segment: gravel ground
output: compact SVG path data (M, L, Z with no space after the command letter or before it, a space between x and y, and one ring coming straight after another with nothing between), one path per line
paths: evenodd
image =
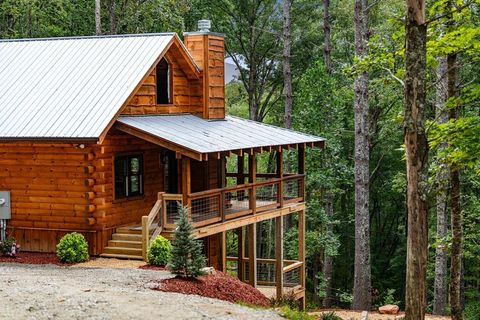
M149 289L155 286L157 281L171 276L169 272L134 269L92 268L81 268L61 267L50 265L0 264L0 319L142 319L283 319L272 310L257 310L226 302L197 296L163 292Z

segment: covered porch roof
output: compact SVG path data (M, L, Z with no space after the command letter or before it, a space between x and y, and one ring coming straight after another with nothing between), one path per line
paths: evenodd
M208 160L208 157L219 158L224 154L237 153L235 154L251 153L291 148L297 148L301 146L323 147L325 139L319 137L236 117L228 116L222 120L207 120L188 114L171 115L129 116L121 116L117 119L116 128L130 134L172 150L197 160Z

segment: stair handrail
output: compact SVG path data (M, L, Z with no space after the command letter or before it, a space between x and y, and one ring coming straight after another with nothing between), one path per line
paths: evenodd
M158 195L157 200L150 212L147 216L142 216L142 256L145 261L147 260L147 252L150 242L154 240L161 233L163 229L163 215L164 208L163 203L164 203L163 196L164 192L159 192ZM154 231L152 235L150 235L150 228L155 219L157 219L157 226Z

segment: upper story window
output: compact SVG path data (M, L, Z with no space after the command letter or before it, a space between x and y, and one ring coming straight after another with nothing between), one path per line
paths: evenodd
M171 90L170 70L169 65L166 59L163 57L157 65L156 70L156 74L157 100L157 104L167 104L171 103L171 98L170 94Z
M134 155L127 155L115 156L114 166L115 168L115 198L120 199L143 195L143 156L139 153Z

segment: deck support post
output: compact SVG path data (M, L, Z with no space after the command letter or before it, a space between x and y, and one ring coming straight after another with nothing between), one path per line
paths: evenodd
M249 164L248 179L250 184L252 184L256 183L257 166L256 159L256 154L254 153L250 153L248 157ZM256 187L252 186L250 190L250 194L249 199L250 201L249 206L252 211L252 214L255 215L256 213Z
M305 210L298 211L298 242L299 246L298 251L298 259L303 263L300 269L299 279L302 289L305 290L306 281L306 277L305 258L306 257L305 252L305 229L306 225L305 218ZM306 302L305 299L305 292L304 290L303 295L300 299L300 308L304 311Z
M238 253L237 272L237 276L239 280L244 281L244 274L245 276L244 267L244 261L243 263L245 248L244 243L243 227L238 227L240 228L237 228L237 242Z
M190 199L188 195L191 193L191 167L190 158L183 156L181 159L182 175L181 173L182 179L182 184L181 182L182 187L183 205L188 207L190 221L192 217L192 213Z
M278 182L277 191L277 202L281 208L282 206L283 208L283 184L284 168L283 157L283 153L282 149L278 149L280 150L277 150L276 159L276 177L282 179Z
M276 292L276 296L278 300L282 299L283 295L283 289L284 285L283 276L283 269L284 265L283 260L283 215L277 217L275 223L275 265L275 272Z
M221 249L221 269L223 273L226 273L227 271L227 231L223 231L220 235Z
M256 287L257 285L257 259L256 252L257 254L256 245L256 223L252 223L247 226L248 232L248 244L249 266L249 282L251 286Z

